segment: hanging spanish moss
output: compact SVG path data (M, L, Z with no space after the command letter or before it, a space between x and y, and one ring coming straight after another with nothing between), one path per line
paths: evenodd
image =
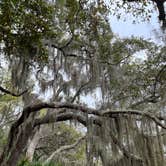
M102 119L102 123L100 126L95 124L89 120L88 126L87 153L89 165L94 165L98 159L102 161L103 166L127 166L125 165L134 166L164 166L166 163L165 155L164 157L165 152L163 148L164 142L164 135L160 128L156 124L150 120L146 118L141 118L138 116L129 115L120 118L120 121L118 121L119 117L109 118L111 117L106 117Z

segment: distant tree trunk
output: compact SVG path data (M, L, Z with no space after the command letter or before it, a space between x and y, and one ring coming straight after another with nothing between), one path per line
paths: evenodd
M31 140L30 138L29 140L26 153L26 158L30 161L34 160L33 159L34 154L36 147L37 146L39 141L41 137L41 130L39 130L41 129L37 130Z
M105 151L105 149L100 149L99 154L100 155L103 166L111 166L111 162L109 156Z

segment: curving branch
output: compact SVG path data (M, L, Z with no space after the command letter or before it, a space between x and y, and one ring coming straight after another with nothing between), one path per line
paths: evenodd
M29 117L30 113L39 111L40 110L44 108L61 109L66 109L73 110L76 114L78 110L79 111L83 113L90 114L97 116L97 117L108 116L113 118L118 115L118 116L124 114L131 115L135 115L144 116L152 120L158 125L163 128L166 129L166 126L162 123L161 122L161 117L158 117L147 112L139 111L135 110L121 111L105 111L94 109L87 107L76 104L68 103L48 103L42 102L37 104L36 104L28 106L29 107L24 108L23 112L21 116L17 122L19 124L23 123L25 119L25 118ZM75 114L70 114L67 116L72 116ZM79 117L81 116L78 113ZM164 117L163 120L165 120ZM17 124L16 125L17 127Z
M48 114L46 115L42 118L35 119L34 127L44 124L53 123L63 121L72 120L76 120L80 123L86 127L87 125L87 116L79 113L73 112L75 113L71 112L67 112L58 114L55 112L54 113ZM99 126L101 126L102 122L100 118L98 117L91 117L91 121L95 124Z
M18 94L17 94L6 89L0 86L0 91L1 91L6 94L8 94L15 97L19 97L28 92L28 89L23 91L24 92L22 92Z
M125 115L135 115L144 116L152 120L159 126L165 129L166 129L166 126L161 122L166 119L157 117L149 113L138 111L133 110L125 111L105 111L89 108L85 106L69 103L50 103L43 102L39 103L33 104L24 108L21 116L20 117L11 127L8 138L8 142L4 149L3 153L0 157L0 165L5 166L9 165L11 166L15 166L19 159L20 155L21 155L23 150L26 146L29 138L33 133L33 129L38 125L46 123L69 120L74 119L86 126L87 124L87 118L93 118L93 123L97 124L102 125L102 117L114 118L118 116ZM40 119L35 119L35 116L37 112L44 108L50 108L55 109L54 114L47 115L44 117ZM4 157L8 155L9 154L10 154L8 159L4 160ZM65 108L66 112L62 112L58 113L59 110L64 110ZM91 114L91 116L87 115Z
M73 119L77 120L77 121L85 126L87 126L86 117L80 114L78 114L70 112L62 113L58 115L54 112L55 113L45 115L43 118L39 118L35 120L35 122L34 126L40 126L38 125L53 123L62 121L73 120Z
M69 109L79 111L85 113L96 115L100 116L101 114L101 110L99 110L91 108L77 104L69 103L61 103L59 102L55 103L57 102L53 103L42 102L28 106L24 108L23 113L26 112L30 112L28 113L35 112L36 112L44 108L60 109L64 109L62 108Z
M75 143L70 145L66 145L61 147L51 154L45 162L46 163L50 162L53 158L54 156L64 151L67 151L73 149L79 145L84 139L85 141L86 136L83 136L79 138Z

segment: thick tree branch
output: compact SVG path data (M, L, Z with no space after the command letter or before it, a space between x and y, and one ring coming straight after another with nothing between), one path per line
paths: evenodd
M166 130L166 126L163 125L161 121L161 117L159 118L149 113L147 113L139 111L132 110L126 111L103 111L94 109L79 105L70 103L48 103L43 102L35 104L25 107L23 110L23 112L19 119L12 125L9 135L8 139L8 143L3 153L0 158L0 162L4 161L3 160L3 157L8 154L10 150L12 150L12 154L15 154L14 156L11 156L10 160L6 161L11 164L7 164L10 165L13 163L13 158L16 157L15 163L19 157L17 153L21 153L25 146L28 140L28 138L32 133L33 130L35 126L42 124L47 123L58 121L62 121L74 119L85 125L87 124L87 114L93 114L90 118L94 118L94 123L102 124L102 118L100 121L100 117L102 117L114 118L118 116L122 116L123 114L128 115L135 115L144 116L152 120L158 125ZM47 116L42 119L34 119L35 113L41 109L43 109L44 108L50 108L55 109L55 115L57 112L57 116L53 117L49 116ZM66 109L66 111L62 113L58 114L58 111L62 109ZM19 152L18 150L16 154L16 151L15 150L17 146L20 146ZM99 121L97 120L95 119L99 119ZM16 141L16 143L13 142Z
M65 112L67 113L63 113L58 115L56 113L52 114L47 114L45 117L38 119L35 120L35 124L34 125L36 126L44 124L53 123L61 121L72 120L76 120L85 126L87 125L86 119L87 118L82 115L70 112Z
M36 126L44 124L53 123L62 121L71 120L76 120L80 123L85 126L87 126L87 117L85 115L78 113L80 114L73 112L75 113L71 112L68 112L57 114L54 112L55 113L47 114L45 117L36 119L35 122L34 126L35 125ZM92 122L97 125L101 126L102 123L99 117L91 117Z
M40 110L41 109L46 108L61 109L65 108L66 109L77 110L81 112L91 114L100 116L101 115L101 111L99 110L93 109L85 106L77 105L79 104L65 103L50 103L42 102L40 103L35 104L25 107L23 111L24 112L35 112Z
M28 116L31 112L35 112L40 110L41 109L45 108L62 109L67 109L72 110L77 112L78 111L89 114L92 114L100 117L105 116L115 117L115 115L123 115L121 114L135 115L144 116L152 120L158 125L163 128L166 129L166 126L160 122L161 118L161 117L159 118L154 115L151 114L146 112L133 110L123 111L106 111L98 110L94 109L79 105L70 103L46 103L42 102L44 103L40 103L29 106L25 108L22 114L22 115L18 121L20 125L21 120L23 122L25 117L29 117Z

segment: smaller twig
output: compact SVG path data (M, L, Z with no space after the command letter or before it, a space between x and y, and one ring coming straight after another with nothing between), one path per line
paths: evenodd
M160 96L159 95L155 96L156 95L152 95L147 97L146 97L143 99L130 105L128 108L132 108L132 109L142 104L149 103L155 103L159 100L156 100L160 98Z
M0 86L0 91L1 91L6 94L8 94L15 97L19 97L28 92L28 89L27 89L22 92L18 94L17 94L6 89Z
M73 103L78 96L79 96L81 92L89 83L89 81L80 86L78 90L77 90L75 94L71 100L71 103Z
M162 73L166 71L166 65L164 65L159 71L156 76L155 79L154 85L152 86L154 86L153 91L153 92L154 97L156 92L157 86L157 85L160 81Z

